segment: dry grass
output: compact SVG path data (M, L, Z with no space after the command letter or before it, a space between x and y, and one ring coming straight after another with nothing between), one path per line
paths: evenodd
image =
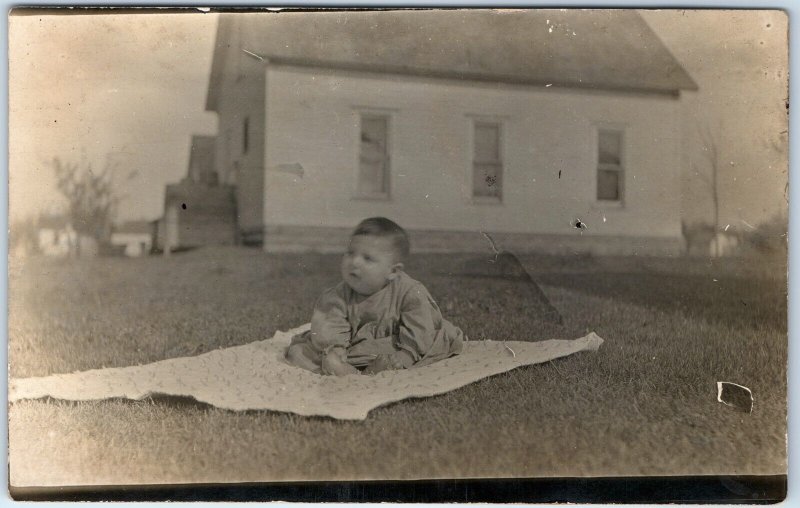
M593 329L607 341L598 353L578 355L496 376L438 397L400 402L373 411L365 422L346 422L259 411L236 413L177 399L75 403L47 400L18 402L9 407L11 481L13 485L226 482L294 480L710 474L778 474L786 471L786 363L787 355L785 267L733 262L715 263L634 258L563 258L532 256L522 260L566 319L566 335ZM12 378L102 367L139 364L262 339L306 321L318 291L336 282L337 257L320 255L268 256L254 249L204 249L166 258L11 262L9 277L9 365ZM466 256L426 256L412 258L408 271L426 284L447 314L473 338L524 339L542 335L537 322L525 310L518 283L462 274ZM752 414L738 413L716 402L715 381L734 381L752 388L757 403Z

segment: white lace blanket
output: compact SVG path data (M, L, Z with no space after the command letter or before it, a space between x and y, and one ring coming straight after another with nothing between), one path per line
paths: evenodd
M9 401L47 397L76 401L115 398L141 399L153 394L161 394L192 397L199 401L229 410L270 410L351 420L364 420L371 409L408 398L438 395L490 376L508 371L521 366L545 362L581 351L598 349L604 340L593 333L575 340L551 340L539 342L501 341L466 341L463 353L429 366L399 371L383 372L374 376L352 375L339 378L314 374L287 364L282 356L292 336L307 329L309 324L286 332L277 332L273 338L239 346L216 350L197 356L170 359L140 366L109 368L67 374L9 380Z

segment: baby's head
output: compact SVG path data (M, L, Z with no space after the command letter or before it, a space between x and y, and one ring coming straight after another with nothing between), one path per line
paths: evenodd
M410 251L410 247L407 234L404 229L392 221L382 217L375 217L361 221L351 235L347 250L342 260L341 269L343 280L356 292L362 295L371 295L384 287L402 271L404 262Z

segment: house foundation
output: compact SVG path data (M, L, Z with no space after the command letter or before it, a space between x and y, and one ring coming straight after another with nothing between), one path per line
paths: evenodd
M592 235L576 230L573 234L504 233L487 231L500 249L516 253L620 255L670 256L681 255L684 249L683 238L628 236L610 236ZM266 226L263 237L263 249L268 252L310 252L335 253L344 251L351 228L296 226ZM412 253L455 253L460 252L475 253L491 251L491 246L481 231L438 231L409 229Z

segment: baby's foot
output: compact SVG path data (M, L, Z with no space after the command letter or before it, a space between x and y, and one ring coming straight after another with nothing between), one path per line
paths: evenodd
M403 368L402 364L397 361L389 355L385 354L380 354L370 363L367 366L364 370L364 374L372 375L387 370L399 370Z
M324 374L339 376L343 376L353 374L359 374L358 370L343 359L336 353L328 353L322 360L322 370Z

